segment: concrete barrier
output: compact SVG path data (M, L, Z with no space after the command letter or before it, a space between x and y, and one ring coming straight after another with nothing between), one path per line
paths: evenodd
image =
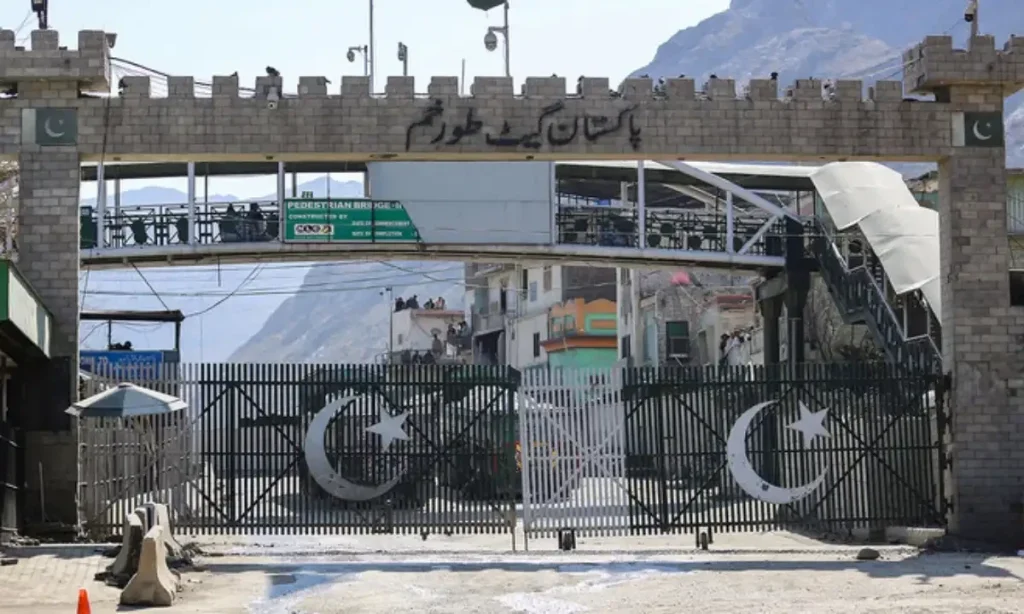
M178 588L179 576L168 567L166 557L166 548L164 540L165 529L157 524L148 531L142 541L141 554L138 564L138 569L121 592L120 605L153 606L169 606L173 604Z
M122 588L137 570L143 539L145 532L143 519L138 515L133 513L127 516L124 522L122 543L119 551L113 563L107 567L105 571L97 575L96 579Z

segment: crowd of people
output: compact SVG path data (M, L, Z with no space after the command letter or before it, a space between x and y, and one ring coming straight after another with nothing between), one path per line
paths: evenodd
M421 306L417 295L413 295L407 299L400 297L395 300L395 313L407 309L445 310L447 307L445 299L442 297L433 298L429 299Z

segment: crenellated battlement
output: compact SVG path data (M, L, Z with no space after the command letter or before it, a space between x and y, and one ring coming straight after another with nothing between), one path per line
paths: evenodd
M952 85L1002 85L1013 91L1005 92L1006 96L1024 87L1024 38L1013 36L1001 50L997 50L994 36L976 36L970 41L968 49L955 49L952 36L927 36L923 42L904 53L903 58L904 81L909 91L920 92L929 92Z
M970 51L954 50L950 37L930 37L907 54L907 73L916 80L907 88L904 81L830 80L826 75L784 83L768 78L739 82L733 79L629 78L613 87L608 78L528 77L522 81L506 77L478 77L466 85L453 76L435 76L425 82L406 76L387 77L383 91L374 92L366 76L261 76L243 85L237 76L214 76L209 84L186 75L161 78L128 75L116 84L119 95L109 98L71 96L59 82L105 80L109 52L103 32L81 32L78 51L61 50L56 32L35 32L32 50L18 49L10 31L0 34L1 79L36 82L20 89L19 99L0 99L0 155L14 155L39 135L24 107L44 108L49 90L59 90L61 112L75 112L75 145L81 156L123 160L288 158L403 159L624 159L644 155L652 159L698 157L713 159L738 155L762 159L875 159L929 161L950 155L955 142L950 114L965 111L964 103L940 95L929 101L905 100L904 90L940 87L942 82L1024 84L1024 39L1015 38L1000 52L990 36L975 38Z
M879 81L865 90L864 82L857 80L824 81L816 79L798 80L780 94L779 82L769 79L752 79L739 95L734 79L715 79L705 82L699 90L694 79L666 79L656 85L650 78L626 78L618 90L610 90L608 78L582 78L571 91L563 77L527 77L517 94L512 79L505 77L475 77L467 95L460 94L458 77L433 76L424 91L418 88L413 76L392 76L387 78L384 93L371 94L369 78L362 76L342 76L339 83L324 76L299 76L297 93L286 93L283 77L258 76L251 92L243 91L237 76L214 76L211 87L198 87L193 77L167 77L166 96L154 96L151 78L147 76L129 76L118 83L125 98L196 98L265 99L273 92L280 99L308 98L395 99L437 98L534 100L626 100L637 103L654 102L741 101L868 102L900 102L903 98L902 81Z
M77 82L89 91L107 91L109 87L109 46L105 31L87 30L79 32L77 49L70 49L61 45L59 34L56 30L36 30L31 33L29 48L17 46L15 31L10 30L0 30L0 85L9 86L22 81L44 80Z

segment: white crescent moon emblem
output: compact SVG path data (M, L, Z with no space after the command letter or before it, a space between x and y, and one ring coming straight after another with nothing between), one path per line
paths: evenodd
M320 487L333 496L341 499L353 501L367 501L383 495L395 487L402 479L402 473L376 487L371 487L355 484L340 476L328 459L324 445L324 439L329 422L356 399L358 395L350 395L330 403L317 412L307 430L304 442L304 455L310 475Z
M758 474L749 461L746 446L746 436L749 426L754 418L767 407L778 401L770 401L757 404L746 411L735 421L727 441L727 456L729 468L735 480L746 493L759 500L779 505L790 504L805 498L820 487L824 480L827 472L827 465L811 483L787 489L772 484L766 481Z
M977 140L984 141L989 140L993 137L991 134L987 135L983 135L980 131L979 121L975 121L972 130L974 136Z
M66 133L66 131L57 132L52 129L50 125L50 117L44 123L44 131L48 137L56 139L63 137Z

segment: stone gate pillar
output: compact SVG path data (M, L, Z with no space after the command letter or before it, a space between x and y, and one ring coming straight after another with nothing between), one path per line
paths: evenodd
M16 151L19 168L19 197L17 245L17 266L54 318L51 345L51 360L19 365L17 376L26 390L12 411L22 414L21 424L29 425L26 440L28 520L76 522L77 458L77 436L63 412L77 397L80 239L79 194L81 161L79 151L79 101L83 91L109 91L109 49L103 32L79 32L77 50L62 48L56 30L32 32L30 49L17 49L13 31L0 31L0 86L16 89L17 99L3 101L0 135L17 135L17 141L0 139L1 154ZM33 510L41 489L45 491L46 510Z
M996 53L993 37L974 37L968 50L953 50L951 37L931 37L904 56L907 89L934 93L937 102L948 103L950 112L949 145L939 163L942 291L943 370L951 376L952 387L946 398L951 421L947 440L952 462L948 483L950 533L967 538L1024 546L1024 322L1024 308L1010 306L1009 279L1010 254L1007 233L1007 192L1003 119L1004 99L1024 86L1024 40L1013 39L1004 51Z

